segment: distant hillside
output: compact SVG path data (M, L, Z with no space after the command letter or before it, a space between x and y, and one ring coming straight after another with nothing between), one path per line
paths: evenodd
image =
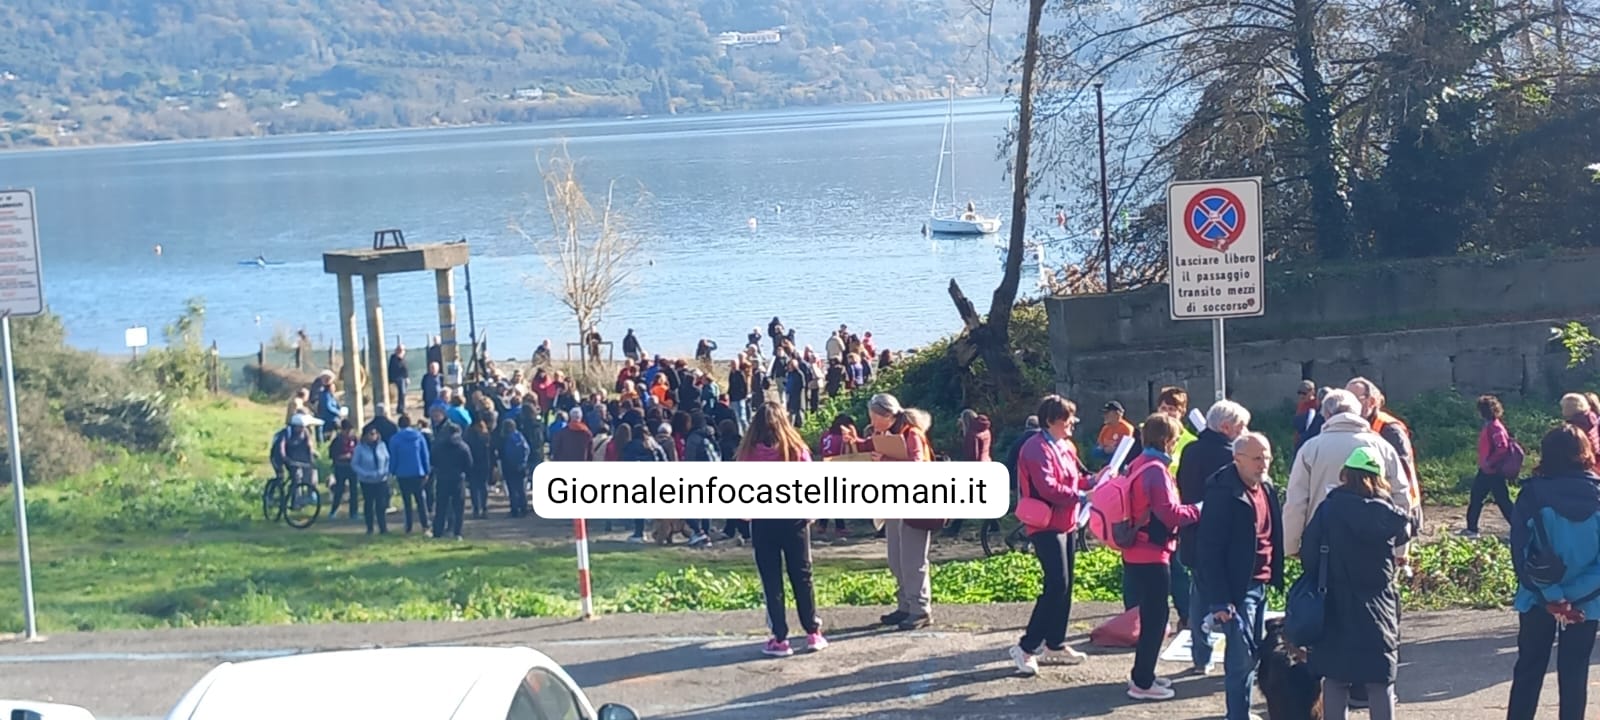
M471 123L521 122L564 117L651 114L911 99L940 94L950 73L970 92L1000 92L1007 65L1020 49L1021 3L1001 1L992 33L968 0L209 0L8 0L0 5L0 146L66 145L123 140L154 140Z

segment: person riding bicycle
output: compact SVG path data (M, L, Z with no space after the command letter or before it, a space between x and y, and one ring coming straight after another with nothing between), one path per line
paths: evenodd
M298 413L291 418L290 425L280 444L276 448L278 453L290 469L294 470L295 479L309 481L307 477L298 477L312 468L316 457L316 445L309 428L322 423L307 413Z

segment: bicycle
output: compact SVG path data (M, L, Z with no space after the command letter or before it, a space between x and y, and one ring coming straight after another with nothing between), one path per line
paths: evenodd
M1011 552L1032 553L1032 544L1023 525L1018 524L1008 532L1002 533L1003 528L1000 520L990 520L985 522L980 532L980 542L986 558L1005 552Z
M265 519L269 522L280 520L297 529L307 529L321 516L322 500L317 485L317 473L314 467L308 464L290 463L289 482L280 474L268 479L262 491L262 506Z

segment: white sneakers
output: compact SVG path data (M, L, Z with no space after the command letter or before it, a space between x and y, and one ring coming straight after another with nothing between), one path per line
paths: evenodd
M1175 692L1171 687L1171 680L1157 677L1149 689L1141 689L1130 680L1128 687L1127 694L1131 699L1146 701L1163 701L1175 697Z
M1016 666L1019 674L1025 676L1037 676L1039 669L1036 656L1030 654L1022 650L1020 646L1014 644L1009 647L1009 654Z
M1036 655L1028 653L1016 645L1011 645L1008 651L1020 674L1024 676L1034 676L1038 674L1040 658L1054 664L1075 664L1085 661L1088 656L1084 653L1068 645L1059 650L1047 650L1043 655Z

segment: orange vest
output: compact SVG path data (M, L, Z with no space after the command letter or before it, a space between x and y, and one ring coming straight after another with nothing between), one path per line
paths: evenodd
M1421 481L1416 472L1414 446L1411 441L1411 435L1409 429L1401 420L1381 409L1371 421L1373 431L1380 434L1385 426L1394 425L1399 429L1405 451L1405 456L1403 460L1404 469L1408 474L1410 481L1408 495L1414 507L1421 509L1421 496L1420 489Z

